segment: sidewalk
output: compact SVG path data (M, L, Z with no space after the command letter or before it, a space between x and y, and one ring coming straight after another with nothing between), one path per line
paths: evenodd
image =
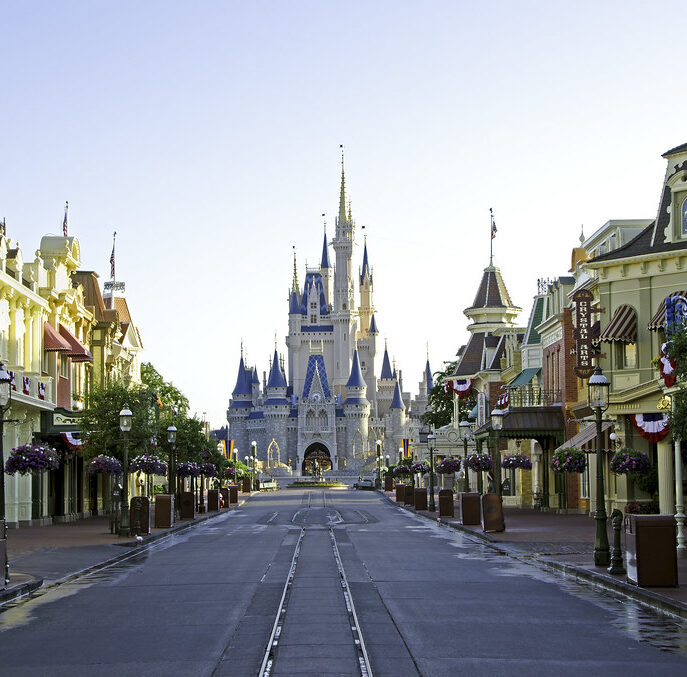
M194 520L177 521L170 529L151 528L151 533L142 537L140 542L134 537L120 537L110 533L109 516L85 518L73 522L37 527L30 527L8 530L7 547L10 566L10 583L7 589L0 588L0 605L39 588L57 584L87 570L102 567L127 557L138 548L172 533L183 530L239 507L251 496L239 493L239 503L217 512L199 513ZM154 525L154 505L150 521Z
M412 512L474 536L492 544L495 548L513 557L542 565L576 579L625 595L659 610L687 618L687 558L678 559L678 582L680 587L639 587L627 582L626 574L609 574L604 567L595 567L593 560L594 543L596 526L594 519L586 515L576 514L560 514L525 509L504 507L505 532L483 532L480 526L463 526L457 518L438 517L438 495L435 499L437 512L415 511L414 507L395 502L395 492L384 492L388 500ZM613 534L609 524L608 532L611 548L613 541ZM454 515L460 515L459 506L454 502ZM624 557L625 549L624 532L621 543Z

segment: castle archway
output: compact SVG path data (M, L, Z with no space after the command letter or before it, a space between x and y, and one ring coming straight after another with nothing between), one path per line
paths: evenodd
M304 454L304 459L302 465L302 475L313 475L321 473L332 468L332 463L330 453L326 446L320 442L316 442L307 447Z

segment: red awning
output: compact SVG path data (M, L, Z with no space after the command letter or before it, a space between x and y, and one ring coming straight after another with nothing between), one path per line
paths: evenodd
M63 338L57 332L48 322L44 322L44 349L47 351L60 351L67 352L71 351L71 345Z
M72 333L67 330L64 326L60 325L59 327L60 335L70 344L70 352L66 353L74 362L85 362L87 361L92 362L93 358L90 352L76 339Z

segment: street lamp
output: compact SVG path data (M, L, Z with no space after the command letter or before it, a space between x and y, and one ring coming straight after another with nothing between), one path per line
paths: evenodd
M435 512L436 508L434 494L434 447L436 438L434 434L430 433L427 437L430 457L430 490L429 511Z
M173 495L175 504L176 504L176 479L175 456L175 445L177 433L177 428L172 424L166 429L168 445L170 445L169 456L168 481L169 485L169 493Z
M469 470L466 464L466 461L468 453L468 442L471 436L470 423L466 420L464 420L459 423L460 429L460 433L464 446L464 452L463 465L465 481L464 489L466 493L470 492L469 479Z
M4 417L11 405L11 376L5 368L4 364L0 362L0 520L3 530L0 534L0 538L6 541L7 537L7 531L5 505L5 472L4 449L4 424L6 421ZM9 562L5 549L4 574L4 584L8 586L10 581L9 572Z
M499 497L501 497L501 468L500 445L500 431L502 430L504 413L502 409L495 408L491 413L491 424L492 428L495 433L495 457L494 480L496 492Z
M402 464L403 458L403 454L404 450L403 446L400 446L398 452L398 461L399 465Z
M608 566L610 560L609 555L609 545L606 526L607 518L605 506L604 483L604 466L602 446L602 415L609 405L609 396L610 384L608 380L603 374L601 367L597 366L593 374L588 381L588 405L595 410L596 418L596 508L594 516L596 523L596 535L594 549L594 562L596 566Z
M245 463L248 469L249 475L249 479L251 486L251 491L252 489L252 476L251 461L251 457L247 455L244 458Z
M386 461L385 472L385 478L386 478L388 471L390 463L390 455L387 454L385 457Z
M251 445L252 467L253 468L252 479L252 488L254 491L257 490L257 468L256 464L257 460L257 442L252 440Z
M126 403L123 408L119 413L119 424L123 437L124 442L123 447L123 479L122 500L120 529L119 536L130 536L128 477L129 473L128 460L128 436L132 428L132 424L133 414Z

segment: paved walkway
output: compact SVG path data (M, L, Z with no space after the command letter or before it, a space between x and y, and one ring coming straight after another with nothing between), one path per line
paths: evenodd
M577 514L560 514L529 509L504 507L505 532L483 532L481 526L463 526L457 518L439 518L442 523L489 542L499 549L515 557L537 561L552 569L560 571L579 580L587 581L629 596L658 608L687 618L687 558L678 559L678 587L639 587L627 582L626 574L609 574L604 567L595 567L593 560L593 555L596 525L594 519L587 515ZM411 506L396 504L432 520L438 520L438 494L435 499L437 512L417 511ZM388 499L395 502L395 492L385 492ZM613 542L613 534L609 524L608 534L611 547ZM625 554L625 537L622 533L622 549ZM459 507L455 503L454 514L460 515Z

